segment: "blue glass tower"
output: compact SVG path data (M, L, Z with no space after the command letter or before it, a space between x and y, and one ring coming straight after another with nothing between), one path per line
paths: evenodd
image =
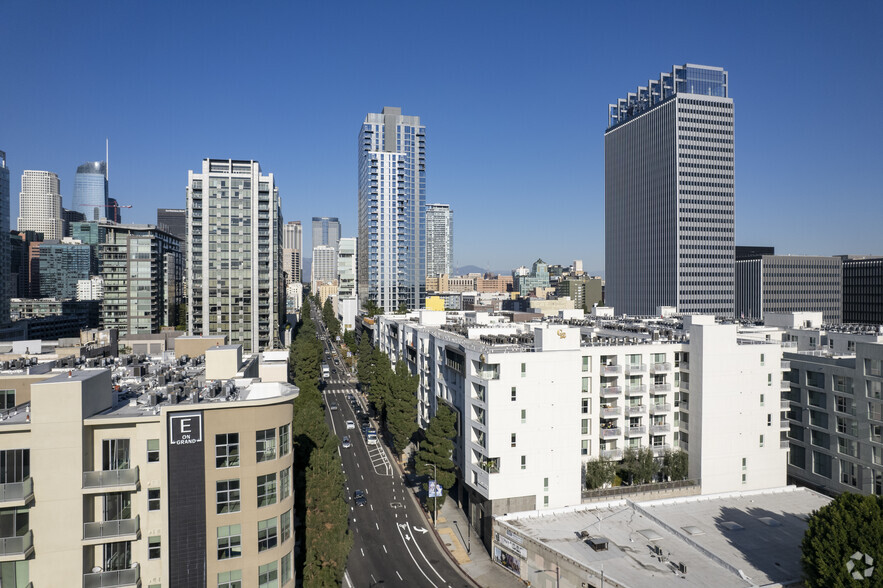
M88 221L96 221L103 217L109 217L107 209L108 199L107 162L100 162L88 162L78 167L74 183L73 206L75 211L83 213Z

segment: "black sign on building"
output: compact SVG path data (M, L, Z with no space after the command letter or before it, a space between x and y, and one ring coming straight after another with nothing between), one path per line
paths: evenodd
M171 586L186 588L205 588L207 584L206 571L205 473L203 411L191 412L172 412L168 414L168 480L169 578Z

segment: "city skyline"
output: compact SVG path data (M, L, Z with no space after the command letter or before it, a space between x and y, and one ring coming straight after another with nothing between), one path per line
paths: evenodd
M6 105L0 117L14 195L23 169L52 171L60 176L64 207L71 209L76 166L103 158L106 136L114 143L114 179L110 196L135 207L125 212L124 222L153 222L156 207L183 208L187 173L194 160L227 156L259 160L277 175L285 221L334 214L350 229L356 227L356 175L352 155L353 128L379 104L395 104L418 114L430 130L428 201L449 203L458 213L454 263L505 271L541 257L554 264L582 258L589 273L603 273L603 109L625 89L675 63L710 63L730 71L737 108L736 244L772 244L782 254L881 253L873 221L883 213L877 136L883 131L883 114L871 109L861 113L861 124L845 124L841 112L845 87L876 96L883 81L866 75L874 63L873 28L883 14L880 4L865 1L844 12L834 5L750 4L744 9L670 11L652 4L640 5L626 22L636 42L609 58L618 42L617 13L596 6L562 5L556 10L508 5L500 18L500 5L470 6L470 20L447 8L415 7L407 18L389 10L397 26L420 20L425 52L404 58L407 66L421 65L422 84L375 75L355 38L363 22L360 6L343 17L317 5L289 15L284 8L261 8L245 16L221 10L205 27L195 26L197 7L176 6L174 19L162 7L138 8L106 4L97 34L84 39L75 32L86 17L67 5L35 10L30 3L14 3L6 8L5 48L28 47L24 58L9 62ZM211 128L217 115L241 104L243 97L234 91L205 99L197 89L209 80L190 66L207 55L205 42L212 30L240 20L264 22L270 15L292 23L291 34L241 38L211 50L238 63L261 63L259 69L286 71L275 84L318 90L294 93L294 101L269 101L255 119L282 129L278 136L257 136L254 121L234 118L226 128ZM555 240L512 239L513 229L527 213L535 225L555 228ZM101 50L104 78L77 79L74 61ZM686 24L693 33L661 41L649 32L674 26ZM53 47L35 47L26 42L41 26L55 39ZM819 222L819 210L825 210L826 239L797 228ZM818 85L818 71L837 71L837 83ZM377 40L379 51L395 48L393 37ZM548 109L566 118L564 124L548 122ZM488 38L482 24L492 18L497 29ZM124 24L135 17L146 26L133 30ZM299 111L311 111L310 120L294 119ZM17 199L13 197L11 218L18 218ZM447 43L451 29L459 36L456 44ZM473 165L475 153L482 153L483 165ZM41 76L51 66L57 77ZM289 138L296 122L298 140Z

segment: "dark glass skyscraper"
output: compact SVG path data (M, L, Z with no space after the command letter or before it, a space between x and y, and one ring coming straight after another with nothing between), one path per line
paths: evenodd
M108 217L108 187L106 162L88 162L78 167L74 183L73 209L84 214L87 221L94 221L104 217Z

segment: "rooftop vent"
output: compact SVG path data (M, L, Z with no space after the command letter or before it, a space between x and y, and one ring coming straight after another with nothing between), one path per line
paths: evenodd
M742 530L745 528L738 523L731 521L726 521L719 524L727 530L735 531Z

